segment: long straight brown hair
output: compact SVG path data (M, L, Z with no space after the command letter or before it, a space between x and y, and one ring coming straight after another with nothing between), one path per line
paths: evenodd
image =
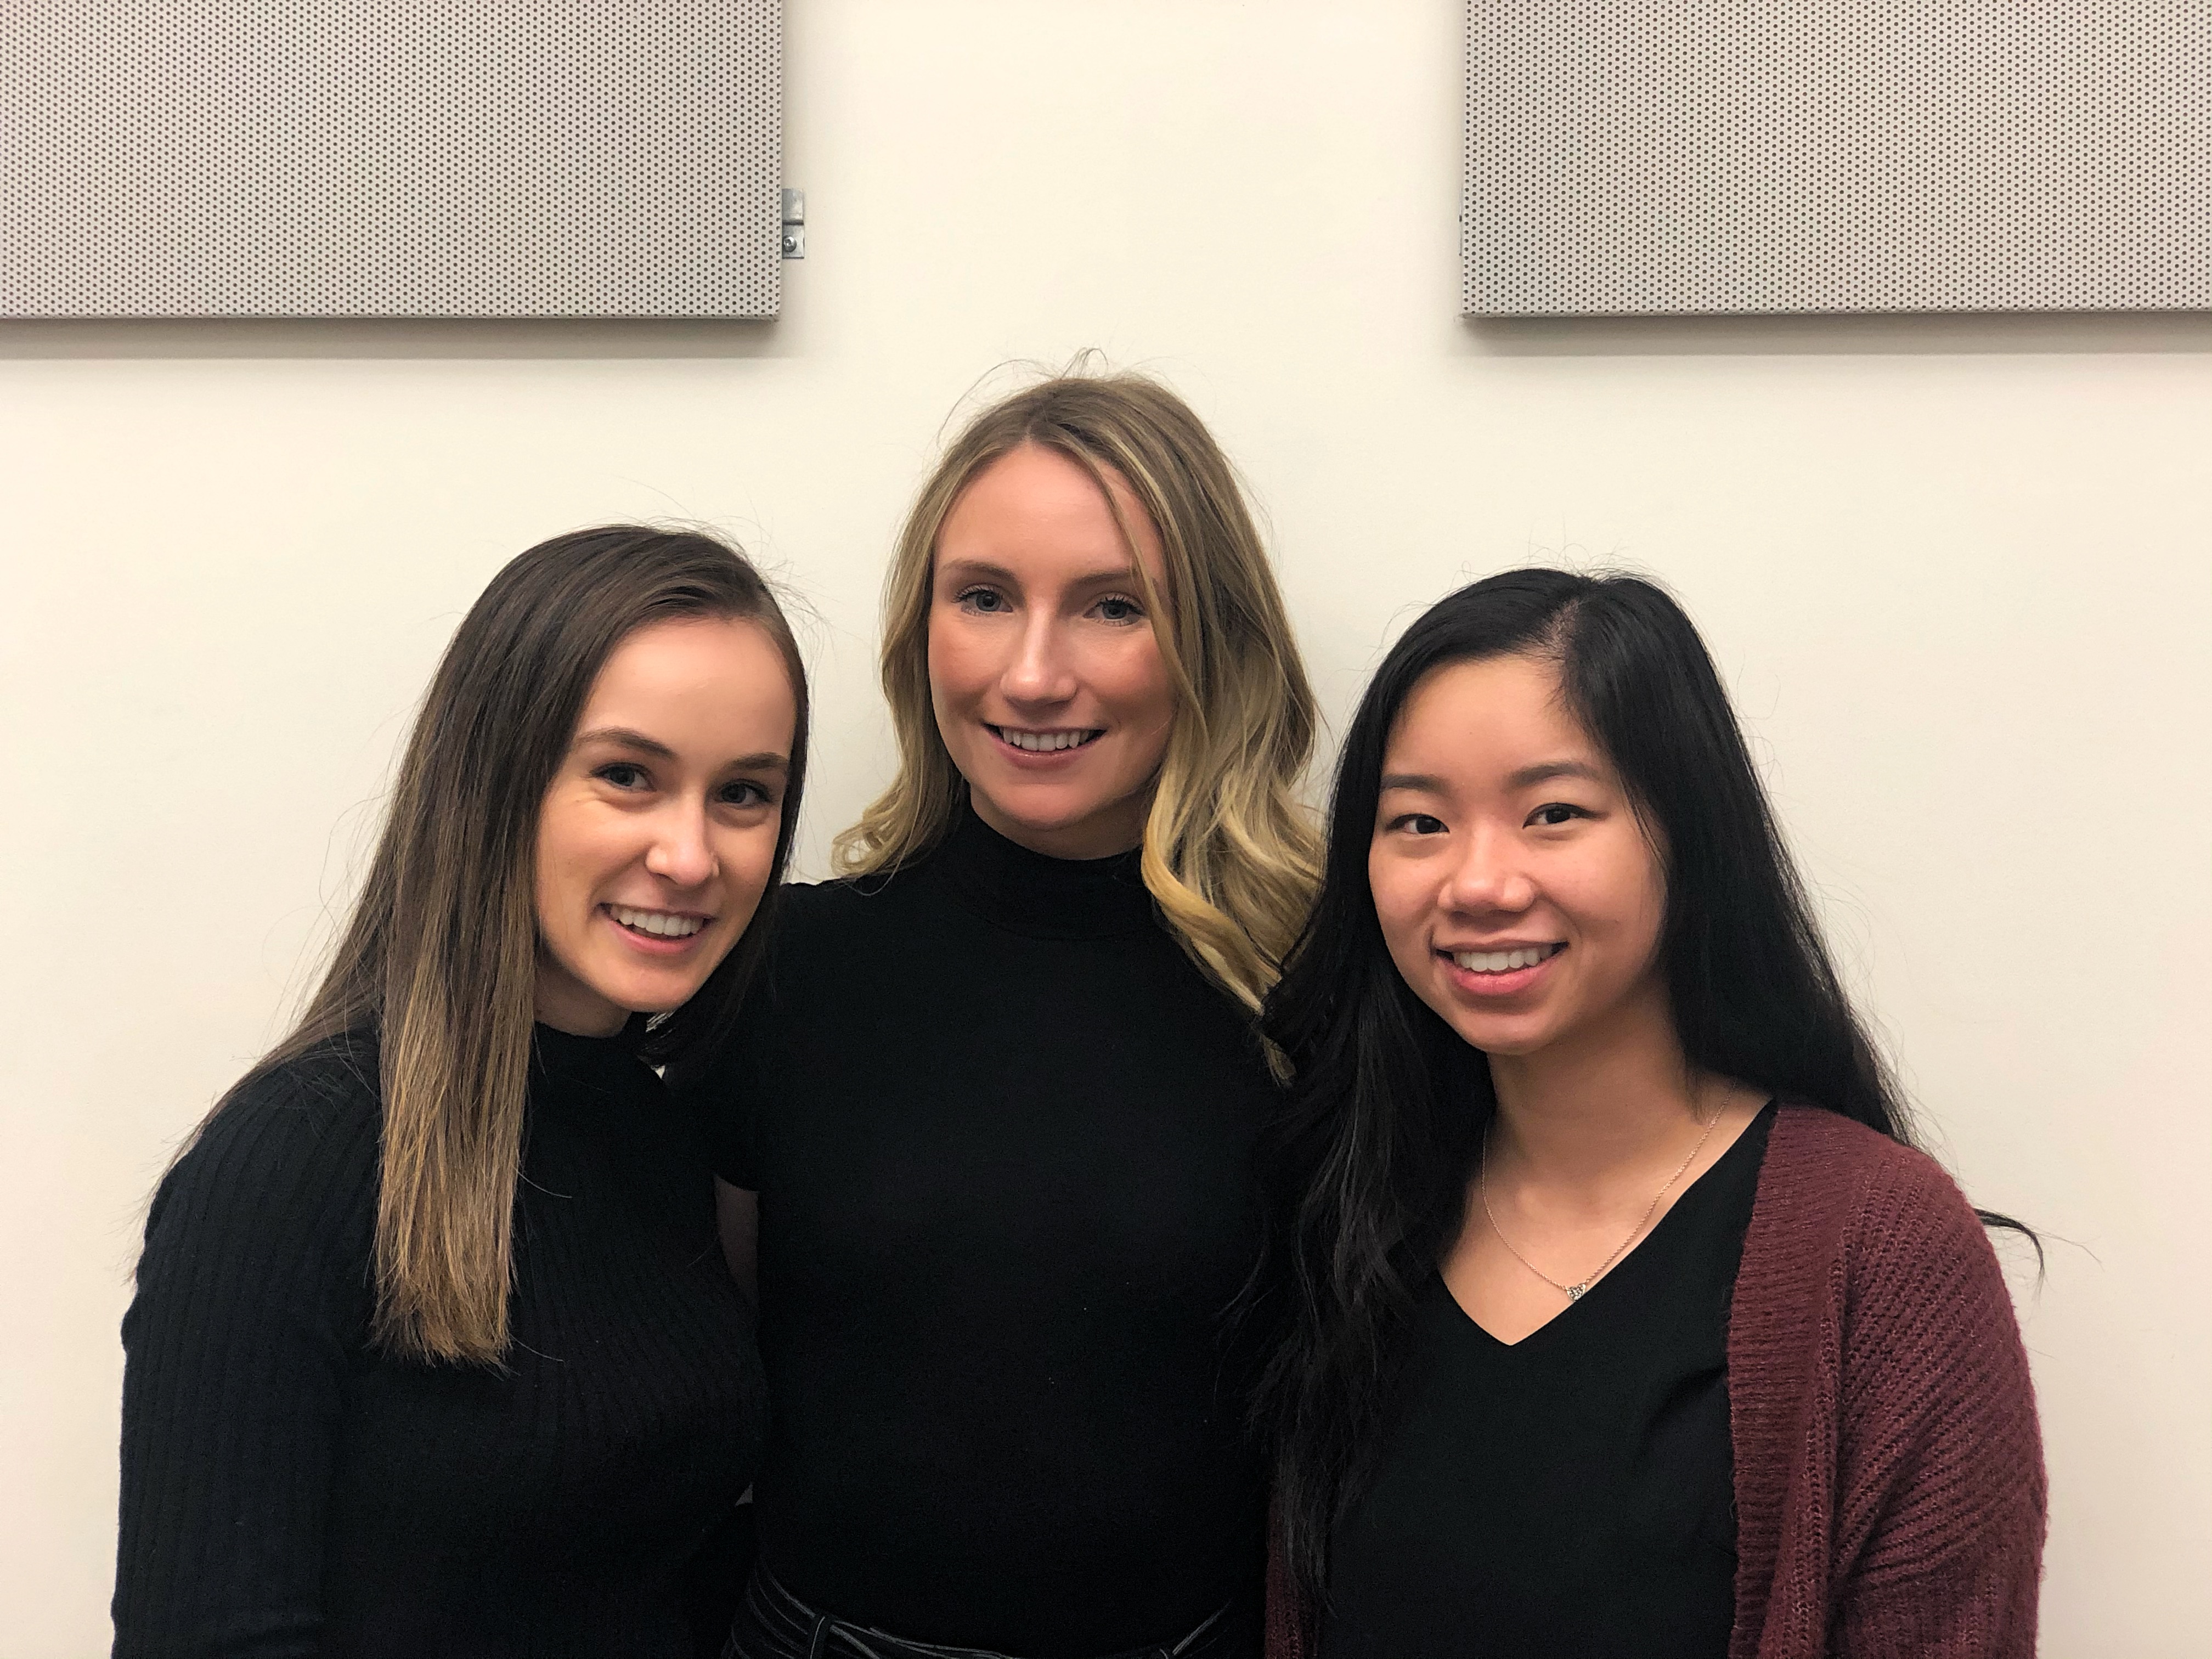
M520 1171L538 957L534 857L538 814L599 672L618 642L640 627L680 618L743 619L762 629L782 653L797 708L787 782L769 883L752 924L690 1001L647 1030L645 1057L662 1060L721 1037L761 951L789 854L802 793L808 733L808 691L799 647L773 592L741 552L703 532L617 526L576 532L536 545L506 565L470 611L443 655L407 743L368 874L323 976L293 1030L215 1108L217 1114L252 1081L346 1033L369 1033L376 1044L383 1114L374 1252L374 1341L389 1352L417 1359L498 1364L507 1347L514 1204Z
M1255 1012L1304 922L1320 878L1320 838L1297 794L1318 727L1316 707L1268 558L1231 464L1194 412L1167 386L1138 374L1085 374L1081 358L1070 371L1007 396L975 416L949 447L910 509L886 580L880 672L901 754L897 776L835 844L836 867L848 877L896 868L927 853L957 823L968 792L937 727L928 679L927 623L937 539L951 508L981 471L1019 447L1034 444L1069 459L1096 481L1117 522L1176 694L1176 711L1142 841L1141 876L1174 935L1205 974ZM1156 594L1110 477L1123 481L1160 538L1167 592Z

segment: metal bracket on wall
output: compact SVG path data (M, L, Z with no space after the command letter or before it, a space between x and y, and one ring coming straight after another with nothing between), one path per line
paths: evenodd
M781 255L786 259L800 259L805 257L805 198L804 191L786 188L781 192Z

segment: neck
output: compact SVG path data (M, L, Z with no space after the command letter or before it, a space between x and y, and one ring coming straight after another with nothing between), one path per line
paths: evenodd
M1140 846L1150 809L1149 795L1116 802L1072 823L1039 826L1006 813L981 791L969 787L970 805L982 822L1009 842L1042 856L1070 861L1091 860L1116 856Z
M1662 989L1653 987L1640 994L1600 1029L1570 1036L1528 1054L1490 1056L1489 1063L1498 1108L1487 1154L1491 1166L1510 1165L1539 1180L1581 1181L1649 1159L1656 1149L1680 1146L1686 1125L1710 1118L1709 1081L1696 1077L1680 1048Z

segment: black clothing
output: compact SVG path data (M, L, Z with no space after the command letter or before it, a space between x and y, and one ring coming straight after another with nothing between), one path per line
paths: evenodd
M775 1410L757 1495L763 1565L808 1604L905 1638L1055 1659L1112 1653L1185 1632L1260 1575L1265 1505L1260 1461L1243 1434L1243 1366L1228 1355L1224 1317L1256 1256L1260 1235L1251 1150L1276 1094L1245 1015L1203 977L1158 921L1132 854L1100 860L1054 860L1008 842L969 813L941 848L896 875L787 890L770 954L727 1054L696 1085L722 1176L759 1194L762 1346Z
M1726 1356L1729 1307L1773 1112L1771 1104L1677 1201L1645 1240L1577 1302L1516 1345L1500 1343L1465 1314L1438 1276L1422 1296L1401 1415L1384 1443L1373 1481L1331 1540L1331 1613L1321 1644L1323 1659L1714 1659L1726 1654L1735 1612L1735 1533Z
M1010 1659L985 1650L912 1643L872 1628L858 1626L823 1613L796 1598L763 1567L752 1574L722 1659ZM1261 1630L1261 1607L1256 1595L1217 1609L1193 1629L1171 1638L1101 1659L1237 1659L1257 1650Z
M695 1126L626 1046L537 1030L514 1226L511 1349L505 1370L398 1361L368 1345L380 1109L373 1038L343 1038L275 1070L219 1112L158 1191L124 1334L126 1352L116 1655L586 1656L692 1655L684 1571L694 1553L726 1524L757 1461L765 1401L749 1310L719 1255L708 1170Z

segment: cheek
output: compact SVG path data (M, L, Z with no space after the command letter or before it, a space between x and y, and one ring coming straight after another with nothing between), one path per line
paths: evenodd
M958 617L933 612L927 636L927 663L933 703L940 708L971 702L987 686L992 676L992 666L981 641L959 625Z
M1611 856L1580 871L1567 907L1580 910L1589 926L1601 927L1641 964L1656 947L1664 919L1665 899L1663 874L1647 845L1638 837L1610 849Z
M560 915L568 908L567 902L588 884L591 838L585 830L581 814L572 805L550 799L541 813L536 844L536 896L542 920Z
M1425 884L1420 880L1419 872L1400 860L1391 858L1379 850L1370 854L1369 870L1370 890L1379 927L1389 952L1403 971L1426 960L1427 923L1431 907Z
M1092 690L1124 723L1151 739L1152 746L1164 752L1175 706L1175 691L1157 641L1148 629L1139 639L1129 641L1110 659L1099 663L1089 677Z

